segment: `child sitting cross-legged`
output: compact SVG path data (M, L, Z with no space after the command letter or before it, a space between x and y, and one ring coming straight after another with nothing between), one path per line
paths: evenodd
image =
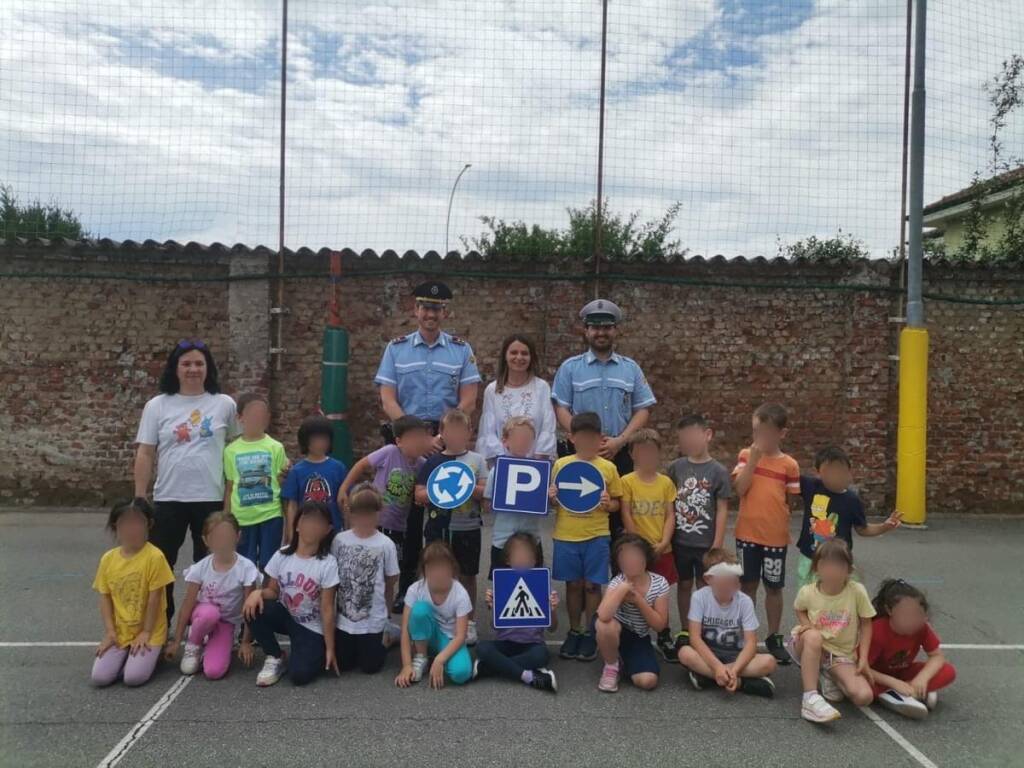
M756 696L773 697L775 688L770 676L777 666L772 654L757 652L756 632L759 625L752 599L739 588L742 569L735 555L721 548L713 548L704 555L703 564L705 585L692 594L688 616L689 645L683 645L678 652L679 662L689 670L689 678L696 691L716 685L731 693L738 691Z

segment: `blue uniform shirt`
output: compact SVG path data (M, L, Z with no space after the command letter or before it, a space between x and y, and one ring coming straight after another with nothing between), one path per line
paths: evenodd
M459 387L481 381L472 349L468 343L443 331L433 345L429 345L422 339L418 330L405 336L392 340L385 349L375 380L378 385L388 385L396 389L398 403L405 413L429 421L439 421L446 410L457 407L459 400Z
M555 402L569 409L572 414L595 412L600 416L603 432L610 436L618 436L623 432L635 411L652 406L657 401L638 364L630 358L615 353L604 363L590 351L564 360L557 371L552 388L552 397Z

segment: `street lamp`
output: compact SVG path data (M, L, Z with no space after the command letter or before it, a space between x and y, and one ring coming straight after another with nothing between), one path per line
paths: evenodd
M450 221L453 201L455 192L460 180L467 170L472 167L472 163L466 163L459 173L456 177L451 190L447 213L445 241L444 257L448 255Z

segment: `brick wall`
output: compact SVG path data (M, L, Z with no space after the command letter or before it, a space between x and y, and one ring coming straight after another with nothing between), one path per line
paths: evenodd
M156 391L156 379L168 349L182 336L201 335L214 347L229 394L252 388L270 392L274 432L295 456L295 432L301 419L318 409L321 341L328 297L328 281L311 276L286 282L283 368L277 371L270 362L272 285L266 280L215 281L226 276L256 276L273 268L270 253L262 249L140 248L97 247L89 249L11 247L0 253L0 272L50 275L54 277L5 277L0 295L0 452L14 459L0 464L0 503L102 503L130 488L131 442L143 402ZM671 442L672 422L683 410L701 409L717 427L713 453L727 464L749 439L750 413L763 400L779 400L792 410L789 449L805 467L820 445L836 441L851 452L859 485L874 512L888 508L894 497L896 350L897 270L887 263L816 264L716 260L618 266L630 280L604 280L602 293L619 303L628 317L620 332L620 351L640 361L659 400L651 421ZM485 379L492 379L502 336L515 329L535 336L549 381L561 359L584 349L576 312L592 295L593 283L561 279L579 269L550 263L487 264L479 260L400 259L390 252L381 257L345 255L341 314L351 334L349 415L357 454L378 446L379 407L372 379L386 341L413 329L411 288L427 274L443 276L457 294L447 329L472 343ZM1024 313L1021 309L930 302L931 358L929 494L931 511L1021 511L1024 490L1014 471L1024 451ZM1021 276L941 266L926 270L926 290L968 296L1020 296ZM302 251L288 258L288 272L304 275L326 272L327 254ZM164 281L117 280L118 274Z

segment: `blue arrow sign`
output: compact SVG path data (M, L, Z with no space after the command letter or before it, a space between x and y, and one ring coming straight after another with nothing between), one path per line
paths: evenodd
M557 474L554 483L557 489L557 500L562 507L570 512L583 514L591 511L599 505L601 496L605 489L605 480L599 469L587 461L578 460L570 462L561 468Z
M521 569L496 569L493 573L493 626L497 629L520 628L545 628L551 626L550 585L550 572L547 568Z
M455 509L468 501L472 496L476 483L476 478L472 469L467 465L458 461L447 461L438 465L431 473L427 482L427 493L430 503L434 506L441 509Z
M505 456L498 456L493 469L494 479L491 503L493 511L527 514L544 515L548 514L548 492L550 481L551 464L547 461Z

